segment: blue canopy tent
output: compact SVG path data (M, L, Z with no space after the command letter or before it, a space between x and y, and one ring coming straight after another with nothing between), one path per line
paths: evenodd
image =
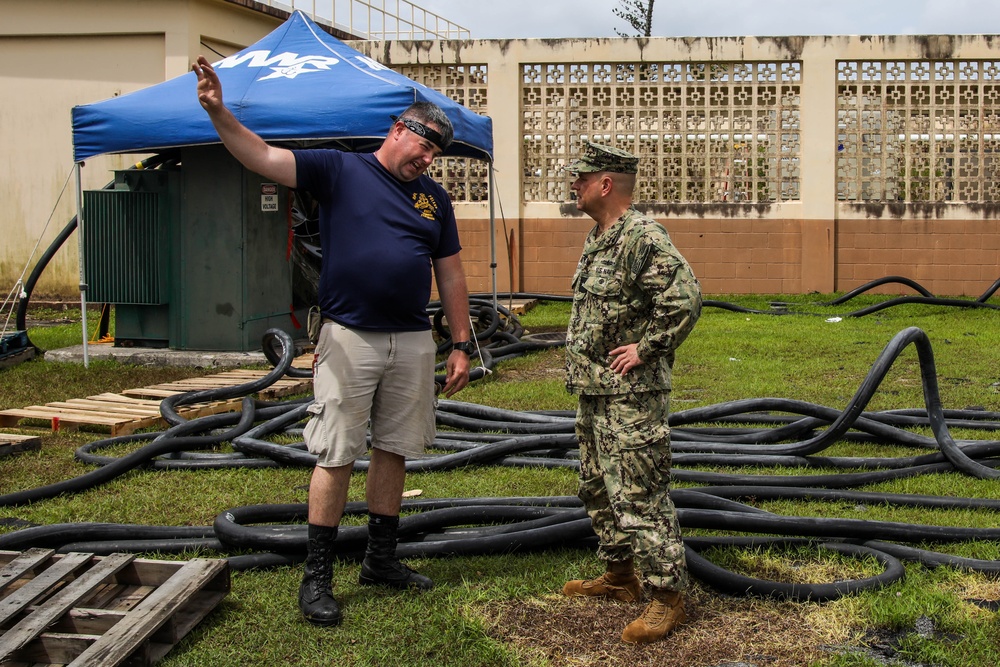
M415 101L432 101L444 110L454 125L455 139L446 154L493 161L492 119L472 112L442 94L389 69L323 31L301 11L296 11L284 24L257 43L214 64L222 84L226 103L240 121L268 141L337 141L348 147L361 149L381 143L391 123L389 116L400 112ZM72 109L74 154L77 163L104 153L152 152L168 148L218 143L219 137L196 99L196 74L189 72L171 80L122 96Z
M445 154L493 162L492 120L469 110L444 95L391 70L326 33L300 11L295 11L285 23L250 47L213 64L223 85L225 103L241 122L267 141L292 146L328 145L347 150L375 150L391 126L390 115L397 115L414 101L430 101L441 107L454 125L455 139ZM220 143L219 137L196 97L196 74L189 72L170 80L123 96L76 107L72 111L74 156L78 165L93 156L110 153L153 153ZM490 168L490 214L492 265L496 266L493 242L493 174ZM80 253L81 299L85 309L86 294L83 252ZM83 204L78 202L83 235Z

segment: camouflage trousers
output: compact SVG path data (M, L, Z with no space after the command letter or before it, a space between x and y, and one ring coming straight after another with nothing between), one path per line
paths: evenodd
M645 392L636 394L602 395L580 395L576 422L576 433L579 441L581 464L579 492L599 540L598 556L604 561L619 561L634 558L637 570L649 586L683 591L688 585L688 576L676 511L669 495L671 457L669 428L667 424L669 392Z

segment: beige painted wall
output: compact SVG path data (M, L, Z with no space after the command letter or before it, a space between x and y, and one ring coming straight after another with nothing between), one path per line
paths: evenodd
M957 36L789 37L524 40L477 40L434 42L353 42L354 47L393 67L482 67L486 75L487 108L494 124L497 222L492 236L497 248L498 289L565 294L589 220L565 202L527 200L522 191L525 149L522 89L525 66L538 63L721 62L796 62L802 66L801 100L798 105L799 195L795 200L748 204L639 202L639 206L665 224L710 293L845 291L891 272L916 278L937 295L979 295L1000 273L1000 227L995 202L910 205L854 203L838 199L837 65L839 61L996 60L1000 38L988 35ZM44 248L75 212L71 183L60 197L72 169L70 111L73 105L103 100L184 73L198 52L229 54L267 34L282 18L249 9L250 1L198 0L0 0L0 55L8 65L0 74L4 95L0 102L0 234L0 284L6 289L19 276L36 241ZM464 258L473 292L491 288L489 204L462 201L456 205L465 249ZM74 294L77 284L75 239L60 254L35 294ZM133 162L138 156L94 158L83 171L85 188L101 187L114 170Z
M140 0L0 0L0 62L5 63L0 79L0 197L0 284L5 295L26 269L29 273L41 252L75 214L75 180L73 176L71 109L76 105L95 102L143 88L187 72L192 59L201 52L214 59L213 50L227 56L265 36L282 20L223 0ZM71 296L79 285L75 234L50 264L33 294ZM132 164L143 156L101 156L89 161L82 171L83 189L100 188L112 178L112 171ZM41 244L29 263L35 243Z
M23 76L1 76L0 85L8 93L0 104L0 143L4 145L2 169L5 175L0 184L0 199L6 203L0 210L0 227L5 231L0 270L5 288L19 275L46 222L40 253L75 213L75 179L73 173L70 108L80 100L106 98L163 80L163 40L155 36L118 35L114 36L11 37L0 39L0 58ZM78 283L75 244L71 241L49 266L43 281L37 288L40 293L59 291L56 287ZM87 187L99 187L98 179L108 180L108 170L128 164L122 157L96 159L86 168Z
M937 295L979 295L1000 276L1000 210L993 201L912 205L874 203L865 205L842 201L838 192L838 64L842 61L951 62L958 68L964 60L994 62L1000 52L1000 37L994 35L872 36L517 40L475 40L436 42L357 42L352 45L392 67L478 67L487 72L487 109L493 119L497 189L505 219L496 226L499 290L565 294L590 221L564 203L531 201L522 194L521 181L525 152L524 105L526 67L539 66L543 73L538 87L545 90L547 66L562 67L566 77L575 63L800 62L802 79L798 121L800 196L797 200L749 204L723 203L685 204L636 203L668 228L675 243L690 260L708 293L842 292L892 273L915 278ZM475 229L476 243L465 241L467 266L488 261L488 246L481 242L482 219L489 216L485 203L461 203L456 208L465 234ZM884 292L910 293L909 288L886 286ZM617 84L607 85L613 96ZM562 120L570 123L571 111Z

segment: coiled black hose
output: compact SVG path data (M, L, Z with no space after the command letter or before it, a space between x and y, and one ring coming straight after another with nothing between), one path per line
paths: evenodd
M796 538L686 538L688 561L694 575L729 593L823 600L890 583L903 575L899 557L934 567L944 565L994 573L1000 569L998 562L968 559L883 541L948 541L997 538L996 529L968 529L868 521L777 516L732 499L741 498L835 499L906 506L972 508L997 511L998 501L847 491L849 487L907 476L954 470L980 478L996 479L1000 442L954 442L948 426L996 431L1000 414L942 410L929 341L921 331L909 328L892 339L844 411L779 398L743 401L671 414L676 465L781 466L873 469L862 473L782 476L711 473L675 469L676 480L717 485L673 492L682 526L823 537L821 542ZM99 485L136 468L314 465L316 459L299 443L278 446L262 438L295 429L303 421L308 400L273 406L245 399L242 413L187 421L175 412L178 406L258 392L284 375L309 378L312 370L291 368L293 345L287 335L268 331L262 348L275 369L266 378L235 388L194 392L164 401L162 412L172 426L165 433L106 439L79 449L79 459L104 467L63 483L0 496L0 505L18 505ZM220 514L213 527L178 528L113 524L66 524L32 527L0 536L0 548L53 547L101 552L266 549L270 552L230 556L233 569L286 565L301 560L304 544L305 505L236 508ZM403 556L488 553L559 546L594 546L595 538L576 498L504 498L407 502L399 553ZM513 412L442 402L438 414L441 426L465 429L463 434L440 434L435 445L452 452L408 463L408 470L440 470L469 465L535 465L576 467L571 416ZM708 546L784 548L804 544L879 561L885 569L880 575L856 581L809 585L764 581L733 573L710 563L699 554ZM484 363L473 371L473 379L482 379L497 361L565 342L560 336L532 340L509 311L474 295L471 307ZM864 407L900 351L911 343L917 347L927 411L864 412ZM919 292L921 297L901 297L847 314L858 317L906 303L967 307L999 308L986 302L1000 287L1000 279L975 301L937 298L913 280L892 276L866 284L823 306L838 305L885 283L902 283ZM822 457L816 455L837 440L866 438L937 451L897 459ZM17 313L17 328L24 330L28 298L46 265L77 226L75 217L44 253L28 280ZM338 542L345 556L357 556L364 547L365 528L345 527ZM153 441L123 458L97 456L92 453L109 445ZM772 429L683 428L686 423L768 423L782 424ZM773 304L767 312L706 299L705 306L756 314L786 314L788 304ZM451 344L439 309L432 314L445 352ZM231 454L196 452L227 441L237 450ZM903 429L914 424L930 424L933 439ZM567 301L571 298L520 293L502 296ZM793 412L802 416L760 415L762 410ZM139 166L148 169L163 159L158 155ZM348 513L364 512L364 504L353 503Z
M176 408L181 406L204 402L224 400L257 392L273 384L288 373L295 355L295 346L291 336L281 329L270 328L263 335L262 346L264 350L272 349L275 344L281 345L282 353L279 363L268 374L263 377L241 385L195 391L172 395L161 401L160 408L161 416L170 424L176 425L189 421L177 413Z
M989 299L1000 289L1000 279L996 280L984 293L974 300L966 299L936 297L931 292L914 280L900 276L887 276L864 284L837 298L816 305L829 307L846 303L856 297L866 293L877 287L887 284L901 284L911 288L918 292L920 296L902 296L888 299L884 302L865 307L845 314L844 317L861 317L893 307L908 304L916 304L936 306L947 306L965 308L977 308L1000 309L1000 305L988 303ZM746 307L722 301L705 299L702 307L712 307L739 313L774 315L807 314L792 308L795 304L783 302L771 302L769 311Z
M729 542L747 547L802 546L816 544L819 548L855 557L868 556L877 560L885 569L878 575L861 579L819 584L777 582L746 576L718 566L701 556L698 549L706 547L706 542L695 539L685 540L685 554L688 567L693 576L710 583L716 589L732 595L747 595L804 601L825 602L862 591L882 587L902 579L906 573L900 561L886 552L865 546L834 542L813 543L803 540L755 539Z
M728 542L706 542L704 538L686 538L692 573L726 592L822 600L889 583L901 574L900 558L926 563L995 571L999 565L886 542L950 542L1000 538L1000 529L929 526L906 523L780 516L740 502L747 499L794 498L929 507L967 507L996 512L1000 501L940 498L852 491L846 488L897 477L948 471L981 477L995 477L1000 444L995 441L953 441L949 426L976 424L986 431L996 430L1000 415L983 411L946 411L941 407L929 340L921 330L912 328L895 335L843 411L779 399L735 402L675 413L671 418L676 454L674 479L712 485L673 491L682 527L785 536L778 538L728 538ZM432 500L406 501L399 550L401 556L475 554L574 546L592 548L597 541L576 497ZM0 536L0 547L33 546L36 541L63 548L120 549L259 551L232 555L233 568L267 567L298 562L305 546L305 504L234 508L220 514L211 528L194 528L189 533L101 524L96 534L92 525L29 528ZM440 432L434 446L448 452L407 462L408 470L443 470L471 465L533 465L577 467L571 413L563 411L525 413L441 400L437 416L444 427L464 430ZM229 440L241 460L312 467L316 460L298 443L278 445L265 438L300 431L308 401L259 407L248 397L237 425L221 434L211 431L231 425L233 417L219 415L203 427L200 420L179 423L133 454L105 465L117 475L188 446L197 449ZM804 586L762 581L729 572L704 560L705 546L738 548L769 543L778 549L803 543L882 563L883 573L857 581ZM865 405L901 351L909 345L917 346L927 411L865 412ZM838 440L854 435L916 448L927 451L892 466L893 459L820 457L818 453ZM686 455L689 462L708 461L728 465L799 465L823 468L872 467L864 472L782 476L709 473L682 469ZM364 548L365 527L344 526L338 539L341 558L356 558ZM775 429L722 429L727 420L748 423L775 423ZM934 437L910 437L905 426L930 424ZM288 340L278 341L285 371L294 351ZM802 417L761 414L761 409L799 412ZM364 503L350 503L347 514L364 512ZM79 478L75 487L61 487L59 493L80 490L86 486ZM779 444L788 436L803 438L799 443ZM700 422L717 425L699 429L686 427ZM197 397L173 405L208 399L197 391ZM267 376L273 383L280 375L277 369ZM241 389L259 391L263 382ZM13 504L9 493L0 504Z

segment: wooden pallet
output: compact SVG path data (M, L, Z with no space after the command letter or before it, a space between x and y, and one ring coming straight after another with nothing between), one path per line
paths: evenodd
M78 430L82 425L109 429L112 436L129 434L139 429L166 425L160 414L159 403L166 397L188 392L237 386L255 381L267 375L267 371L238 369L211 375L144 387L124 390L121 394L106 393L86 398L0 411L0 427L20 426L23 420L46 422L53 430ZM239 410L241 398L186 405L177 409L178 414L188 419ZM312 378L283 378L256 394L262 399L269 400L312 390ZM293 362L307 369L311 363L311 355L302 355Z
M30 360L35 357L35 348L30 346L15 352L10 352L6 354L0 355L0 370L13 367L19 364Z
M159 401L140 399L120 394L106 393L86 398L0 411L0 427L18 426L25 420L46 422L53 431L65 430L70 431L77 430L82 426L94 426L109 429L112 436L129 434L141 428L166 426L166 422L160 415ZM241 407L238 399L196 404L179 408L177 413L186 418L191 419L207 415L237 410Z
M498 299L498 305L507 307L514 315L523 315L536 306L538 303L538 299L520 299L508 300Z
M308 353L300 355L293 360L291 365L293 368L304 369L312 369L314 357L314 352L315 346L310 344L304 348L308 350Z
M65 665L76 667L114 667L118 665L151 665L159 660L219 604L230 591L228 563L224 560L196 559L184 563L138 559L128 553L101 557L86 553L55 555L52 549L32 548L22 553L0 550L0 667L43 667Z
M180 393L235 386L252 382L260 379L267 375L268 371L239 369L215 374L124 391L123 394L131 397L160 399ZM310 391L313 387L311 378L286 378L281 379L256 394L264 401Z
M23 435L0 433L0 457L6 456L32 450L37 450L41 448L41 438L37 436Z

